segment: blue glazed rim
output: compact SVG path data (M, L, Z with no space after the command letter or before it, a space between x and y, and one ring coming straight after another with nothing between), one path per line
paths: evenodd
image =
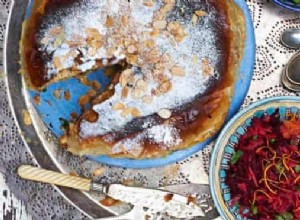
M296 102L300 103L300 97L294 96L278 96L280 97L275 97L264 99L253 104L241 111L237 114L228 122L219 135L219 136L215 144L211 157L209 171L209 179L210 191L212 195L214 202L215 205L222 219L227 219L226 216L225 212L224 207L221 207L220 200L221 199L225 199L222 197L218 197L217 192L220 190L215 188L215 182L220 181L214 178L216 173L214 172L218 172L218 177L219 175L219 170L216 170L216 161L219 156L220 152L224 150L222 147L223 146L222 144L224 140L223 138L230 129L238 120L240 118L245 114L250 111L264 105L274 102Z
M227 121L234 116L239 109L242 104L247 93L251 82L254 67L255 59L255 39L253 23L252 21L250 12L246 3L244 0L235 0L235 3L240 7L243 12L245 16L246 28L246 44L244 52L244 57L241 64L239 72L239 76L235 86L235 93L232 100L226 120ZM171 164L184 159L193 154L201 150L217 136L216 136L205 141L187 149L174 152L167 156L168 157L153 159L143 159L141 160L114 158L107 156L88 156L89 159L105 164L113 166L129 168L140 169L150 168L163 166Z
M273 2L284 8L298 12L300 12L300 3L299 6L295 5L295 3L294 3L289 0L285 1L281 0L273 0Z

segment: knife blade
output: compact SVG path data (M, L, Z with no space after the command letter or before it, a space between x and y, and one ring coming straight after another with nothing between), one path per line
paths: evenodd
M195 201L202 209L205 214L205 216L197 216L197 220L211 219L215 219L220 216L219 215L210 191L210 188L208 184L195 184L191 183L187 184L183 184L169 185L159 188L165 190L166 190L170 192L174 192L181 195L193 197Z
M108 186L104 188L104 193L115 199L126 202L136 206L140 206L149 208L157 212L164 213L174 217L181 218L187 218L195 216L204 216L204 213L200 207L193 202L188 200L190 198L174 193L168 192L168 191L137 187L130 187L119 184L113 184Z
M56 172L44 169L26 165L21 165L18 169L18 175L24 179L47 183L68 187L85 191L95 191L103 193L115 199L128 203L149 208L157 212L166 213L171 216L178 218L188 218L196 216L205 216L205 215L201 208L193 202L189 201L189 198L178 194L162 190L153 189L137 187L131 187L120 184L113 184L105 185L92 182L92 180L84 178Z

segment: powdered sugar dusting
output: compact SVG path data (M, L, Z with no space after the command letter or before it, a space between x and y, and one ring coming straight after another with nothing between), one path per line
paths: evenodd
M209 81L209 77L204 75L201 70L202 65L200 61L204 58L208 58L211 62L213 66L215 66L219 58L214 37L214 30L206 25L207 25L208 20L215 19L213 11L207 17L203 18L205 21L205 25L199 28L195 28L191 22L187 20L184 26L186 27L187 35L185 39L181 42L173 45L174 42L164 35L159 36L156 40L158 47L162 53L170 55L171 59L175 61L177 65L183 68L185 72L185 77L171 77L171 73L169 71L170 66L175 64L170 62L165 64L167 67L165 73L167 75L171 78L172 88L168 93L153 97L151 104L147 105L140 100L136 100L130 96L121 102L125 105L141 110L141 116L147 116L155 113L164 108L173 109L190 101L198 94L203 93L207 87ZM112 110L112 106L121 100L120 99L122 88L119 84L115 88L115 95L108 100L100 104L93 107L93 108L101 117L97 123L90 123L84 120L81 124L81 137L89 137L97 135L103 135L112 131L119 131L134 118L132 117L123 117L120 112ZM144 95L149 97L154 88L158 85L154 81L150 82L148 80L148 88ZM140 74L134 75L135 81L145 76ZM156 129L156 136L158 137L160 132ZM168 132L166 129L163 133ZM144 71L147 71L146 66ZM217 71L215 76L218 76Z
M147 129L133 138L128 138L118 143L113 147L112 152L113 154L117 154L123 152L127 152L135 156L139 156L142 151L143 151L143 147L142 146L143 140L147 139L161 146L161 148L168 149L172 149L172 147L178 145L181 141L178 131L172 126L170 125L156 125L152 127Z
M152 140L156 143L161 144L168 147L175 146L179 144L181 142L178 131L173 127L169 125L156 125L151 128L147 129L147 137Z
M158 8L158 3L153 6L155 7L147 7L143 6L143 0L137 0L131 3L123 0L86 0L69 8L57 12L53 15L48 16L46 24L44 24L40 31L39 36L41 42L44 41L39 49L56 58L60 59L61 66L57 67L51 60L47 63L48 76L45 76L49 79L58 74L61 70L73 68L76 63L74 58L82 53L83 57L81 58L82 62L87 62L99 60L114 58L113 63L117 63L125 57L124 53L120 53L108 54L107 48L115 47L115 42L109 42L108 36L114 35L117 29L123 27L120 23L117 28L109 30L105 25L109 17L114 18L119 24L121 16L127 16L131 13L136 23L141 25L142 28L137 29L137 34L142 34L143 31L149 29L145 25L150 23L152 20L153 14ZM91 54L91 45L86 45L84 41L89 37L86 32L86 28L95 29L103 36L103 45ZM58 27L62 27L62 31L52 35L51 30ZM73 41L78 42L83 41L74 47L70 47L69 43ZM86 71L86 65L76 67L82 72ZM62 15L60 14L67 14L67 16L63 16L62 20L57 20L54 18ZM122 52L122 48L119 48L118 52ZM71 53L75 54L72 56L68 55Z
M210 10L206 16L196 18L201 21L201 25L196 25L191 19L173 20L162 13L162 9L167 13L175 7L163 3L169 1L155 1L152 7L144 6L144 0L136 0L129 3L123 0L87 0L80 7L75 6L71 9L72 13L62 19L62 30L55 35L51 36L55 23L41 32L41 41L48 42L42 45L40 49L52 54L54 62L50 60L47 64L48 70L48 78L62 70L75 67L83 72L93 69L97 61L101 60L104 65L111 65L124 59L130 65L128 69L122 73L120 83L116 85L114 95L102 103L93 106L93 110L99 114L99 119L95 124L84 120L80 123L80 138L93 137L110 133L120 131L136 117L146 117L157 113L162 109L173 110L193 100L195 96L204 93L212 77L219 78L219 73L214 70L220 57L216 44L215 31L210 22L216 19L214 8ZM141 127L143 131L133 138L126 138L115 145L112 152L117 153L125 151L137 156L141 150L141 144L144 139L150 140L164 148L170 148L177 145L181 142L179 131L170 124L154 125L150 122ZM78 64L75 58L80 55L81 64ZM128 90L128 95L124 98L124 89ZM108 59L113 59L113 63L108 63ZM76 45L71 45L76 38ZM204 59L209 66L204 66ZM80 22L73 16L79 17ZM116 104L120 108L115 108Z

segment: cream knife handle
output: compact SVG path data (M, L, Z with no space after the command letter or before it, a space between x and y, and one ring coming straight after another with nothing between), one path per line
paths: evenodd
M31 166L27 165L21 165L18 169L18 174L21 178L45 183L55 184L55 185L67 187L84 191L89 191L91 187L92 181L88 179L69 175L56 172L44 169Z

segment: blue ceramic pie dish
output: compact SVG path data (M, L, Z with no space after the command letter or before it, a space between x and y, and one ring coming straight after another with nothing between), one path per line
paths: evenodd
M224 128L220 134L215 144L214 151L213 149L210 165L210 187L213 198L217 208L222 218L228 220L245 220L240 214L238 206L232 207L230 188L225 183L229 166L232 157L235 153L234 145L238 143L239 137L243 134L247 132L247 128L251 125L252 118L256 117L260 117L263 115L272 115L278 108L279 110L280 119L283 120L288 117L292 113L300 116L300 97L294 97L282 96L273 98L265 99L254 104L245 109L232 118L228 124Z
M43 121L57 137L60 137L63 133L61 129L61 125L62 119L70 117L70 113L73 112L80 114L80 108L75 108L77 101L81 95L86 94L89 88L88 88L77 82L77 79L69 79L62 82L52 84L48 86L46 92L40 94L41 100L41 105L35 105L36 110L41 116ZM235 0L236 4L240 7L244 14L246 22L246 45L243 59L241 63L235 87L235 94L232 98L227 120L231 118L238 110L243 102L248 90L252 77L254 67L255 55L255 41L253 25L250 13L244 0ZM133 159L114 158L107 156L87 156L92 160L108 165L121 167L142 169L145 168L157 167L167 165L183 159L203 149L207 144L214 139L210 139L184 150L177 151L164 158L135 160ZM103 89L109 82L109 78L104 76L100 70L92 73L88 76L90 81L96 80L99 81ZM67 101L63 99L57 100L53 95L54 92L61 88L71 91L72 96L71 100ZM35 97L36 92L32 91L29 91L31 97ZM27 12L27 16L30 15L30 6ZM52 104L51 108L49 108L49 102Z
M297 4L295 3L291 0L273 0L273 2L279 5L284 8L298 12L300 12L300 4Z

